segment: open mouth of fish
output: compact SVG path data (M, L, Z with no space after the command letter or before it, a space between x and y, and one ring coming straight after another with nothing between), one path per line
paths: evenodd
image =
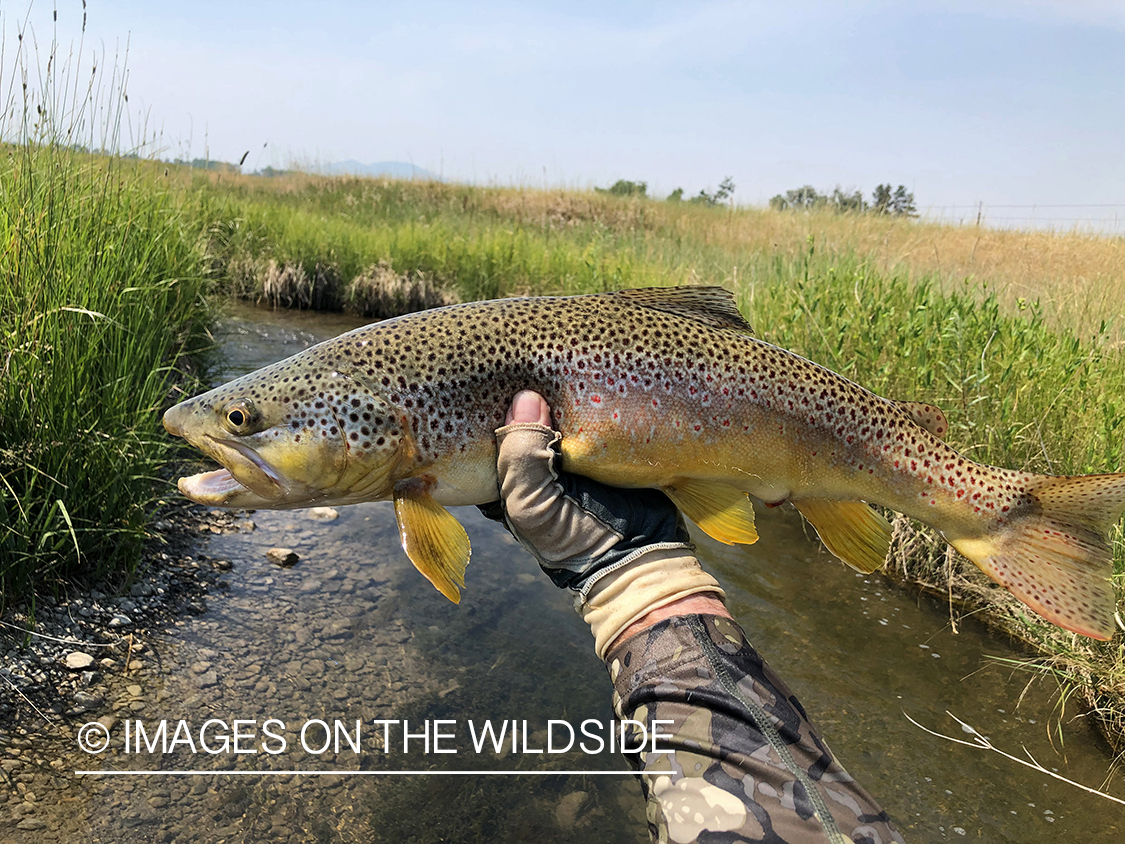
M252 449L241 444L204 435L196 447L221 464L222 468L179 479L178 488L188 498L198 503L216 506L220 506L236 495L249 490L263 499L272 500L283 499L288 491L288 486L277 472Z

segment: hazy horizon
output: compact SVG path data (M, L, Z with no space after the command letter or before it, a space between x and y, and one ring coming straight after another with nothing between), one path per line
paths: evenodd
M561 8L499 3L470 8L458 4L246 3L233 8L208 0L187 6L90 2L85 48L127 53L129 101L163 136L167 156L237 162L248 151L244 170L344 161L409 163L449 179L480 184L588 187L626 179L646 182L657 197L681 186L689 197L731 175L739 204L764 205L772 195L805 185L871 192L878 183L902 184L914 192L920 210L948 218L974 215L980 201L994 214L1058 219L1125 216L1125 6L1109 0L1004 0L897 3L876 0L848 3L709 3L684 7L670 3L574 4ZM81 2L58 2L58 37L64 49L80 37ZM51 8L38 3L28 17L41 48L52 32ZM4 11L4 38L9 54L23 16Z

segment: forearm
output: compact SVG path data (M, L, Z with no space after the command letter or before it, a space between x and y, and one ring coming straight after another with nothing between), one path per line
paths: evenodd
M731 832L750 840L761 840L770 829L783 842L902 841L883 810L840 766L787 687L751 646L723 608L721 615L676 615L650 625L636 624L641 634L618 637L605 658L617 693L614 698L618 716L648 724L658 720L661 734L673 736L656 746L673 753L638 753L629 760L641 773L650 819L664 836L658 840L694 841L703 830ZM716 600L695 595L686 602L716 605ZM665 611L688 610L689 603Z

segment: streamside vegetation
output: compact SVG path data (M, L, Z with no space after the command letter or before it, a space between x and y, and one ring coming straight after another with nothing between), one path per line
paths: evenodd
M110 61L104 88L100 71L50 59L38 88L27 84L33 74L22 32L14 65L2 68L3 88L17 91L0 116L0 336L0 607L37 591L55 591L73 579L128 575L137 563L156 497L168 491L158 479L173 450L159 428L159 412L183 374L176 371L183 352L198 348L208 322L200 248L199 212L188 213L184 196L155 165L136 156L95 154L87 150L123 148L120 72Z

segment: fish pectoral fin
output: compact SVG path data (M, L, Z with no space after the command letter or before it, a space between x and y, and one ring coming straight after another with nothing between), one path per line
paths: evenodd
M882 566L890 549L891 527L887 520L862 501L846 500L804 499L792 502L805 519L813 526L823 543L831 553L853 568L864 573L870 573Z
M937 406L925 403L909 401L892 401L893 405L908 416L919 425L941 440L949 430L949 424L944 412Z
M471 553L470 543L466 531L452 514L435 502L423 485L407 482L394 485L394 509L403 549L416 568L446 597L454 603L460 603L460 588L465 586L465 572Z
M662 488L679 509L711 537L724 544L754 544L758 539L752 505L747 495L737 488L725 484L703 481L683 480Z

